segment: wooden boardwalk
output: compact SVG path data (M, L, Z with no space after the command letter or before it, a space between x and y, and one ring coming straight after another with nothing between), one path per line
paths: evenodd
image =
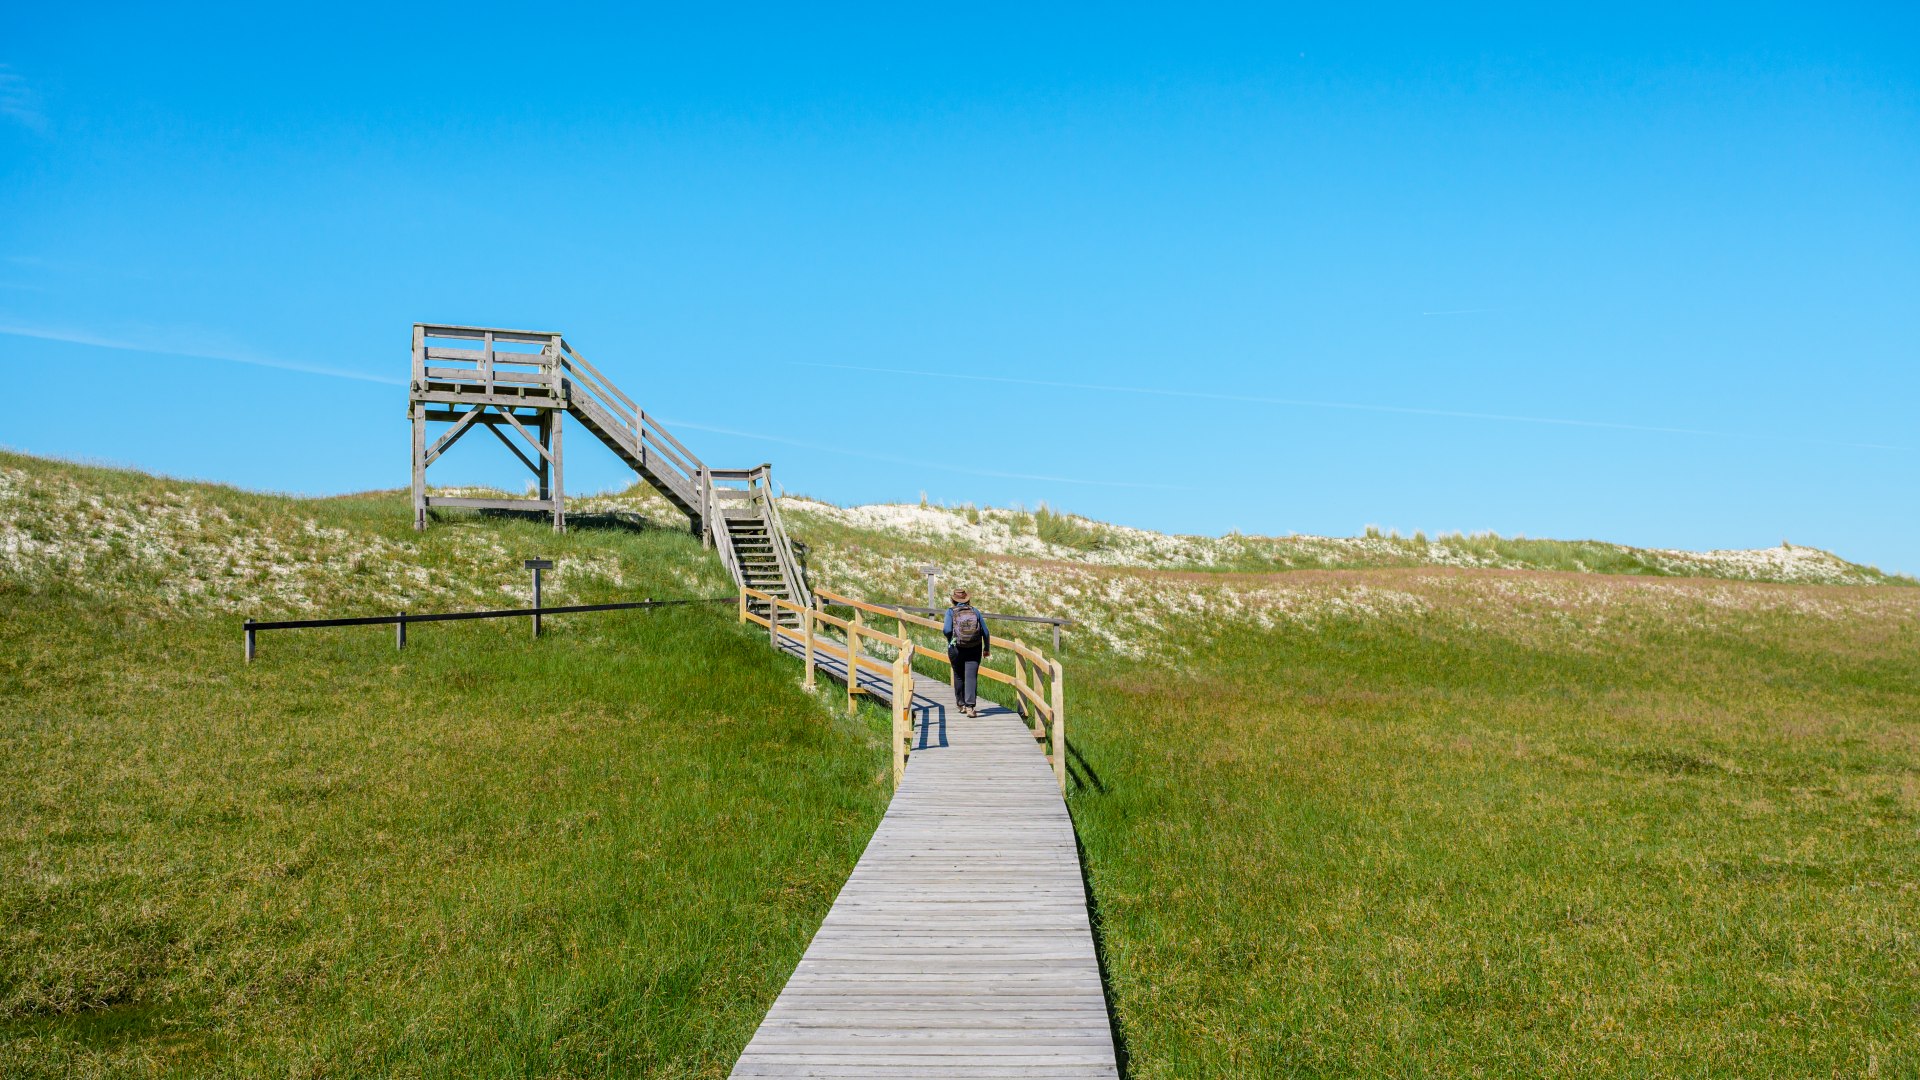
M985 702L977 719L960 715L949 685L915 675L913 750L902 782L876 832L801 961L734 1068L733 1077L1117 1077L1117 1066L1071 821L1053 774L1023 721L1011 711ZM822 656L820 670L845 681L845 663ZM862 685L888 699L887 679L862 676Z

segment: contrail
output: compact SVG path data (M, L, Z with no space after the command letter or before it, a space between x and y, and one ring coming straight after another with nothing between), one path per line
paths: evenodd
M355 371L255 355L206 350L184 350L102 337L91 333L0 323L0 335L75 344L112 350L234 363L384 385L406 386L407 380Z
M755 432L703 424L682 419L660 417L662 421L675 427L791 446L863 459L978 476L1091 486L1167 490L1198 490L1187 486L1136 482L1103 480L968 468L937 461L901 457L849 450L839 446L815 443Z
M1163 397L1465 419L1735 439L1770 439L1814 445L1909 452L1915 449L1908 446L1815 439L1787 436L1766 436L1688 428L1645 425L1616 422L1305 399L1236 394L1222 392L1022 378L924 370L797 361L789 361L792 366L980 382Z

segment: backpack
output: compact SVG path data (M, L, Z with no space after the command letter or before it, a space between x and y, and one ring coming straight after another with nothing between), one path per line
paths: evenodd
M956 646L969 647L980 644L982 637L982 621L978 611L968 605L963 604L955 607L952 614L953 642Z

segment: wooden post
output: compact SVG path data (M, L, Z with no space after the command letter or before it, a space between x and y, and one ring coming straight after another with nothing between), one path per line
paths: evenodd
M856 695L858 693L859 667L857 662L859 654L859 627L857 623L850 623L847 628L847 670L846 674L848 715L852 716L857 712Z
M399 619L396 623L396 651L404 650L406 643L406 611L398 612Z
M246 662L250 663L255 659L256 645L256 632L252 624L256 621L250 617L245 622L245 641L244 652Z
M1060 654L1061 650L1061 625L1057 622L1052 623L1052 636L1053 650L1056 655Z
M780 640L778 628L779 600L769 593L767 610L769 630L770 645L778 651Z
M494 333L490 330L484 333L482 358L480 364L480 372L483 380L484 392L488 397L492 397L495 391L494 380Z
M425 480L426 460L426 405L422 402L414 402L410 409L412 428L412 498L414 513L414 526L417 531L423 531L426 525L426 484Z
M740 623L744 625L748 620L748 615L747 592L745 586L741 586L739 594L738 617Z
M815 641L816 627L813 608L803 609L805 639L804 643L805 655L805 688L812 692L816 686L816 646Z
M540 444L545 453L539 456L537 473L538 483L538 499L547 500L552 497L552 465L549 457L552 453L553 443L554 414L550 409L541 412L537 428Z
M703 464L697 470L694 478L696 491L700 500L700 512L695 524L696 531L700 534L703 550L709 550L713 547L711 481L708 471Z
M1062 792L1066 792L1066 739L1064 731L1063 669L1058 659L1050 661L1052 674L1051 701L1053 715L1052 746L1053 767Z
M424 480L426 443L425 402L410 402L410 413L413 434L412 455L412 494L416 531L424 530L426 519L425 484ZM419 392L425 389L425 341L424 327L416 323L412 335L412 357L411 392Z
M542 601L541 576L541 569L537 565L532 570L532 595L533 605L532 626L533 636L537 638L541 635L541 617L540 610Z
M903 781L907 761L912 747L915 726L912 709L912 677L909 651L903 650L894 666L893 679L894 726L894 783L896 791Z
M564 487L562 457L562 428L563 412L557 409L551 413L550 439L551 467L551 497L553 501L553 520L555 532L565 532Z
M1027 688L1028 680L1026 665L1019 651L1015 648L1012 652L1014 673L1016 681L1015 704L1018 715L1028 720L1030 728L1037 734L1038 730L1038 721L1034 713L1029 711L1024 694L1018 691Z

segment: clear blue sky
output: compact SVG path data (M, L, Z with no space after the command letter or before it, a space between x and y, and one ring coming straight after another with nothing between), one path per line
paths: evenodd
M1766 7L1447 11L1430 4L1346 14L1094 7L1050 13L966 5L935 17L883 6L824 15L733 7L723 14L461 5L434 10L15 3L0 12L0 364L14 395L0 422L0 445L274 489L316 493L405 485L407 333L417 319L559 330L715 465L772 462L788 489L834 500L1034 501L1175 532L1468 529L1694 548L1810 543L1899 572L1920 568L1920 19L1913 5ZM492 441L464 445L434 469L441 482L523 479ZM621 483L614 457L570 439L571 489Z

